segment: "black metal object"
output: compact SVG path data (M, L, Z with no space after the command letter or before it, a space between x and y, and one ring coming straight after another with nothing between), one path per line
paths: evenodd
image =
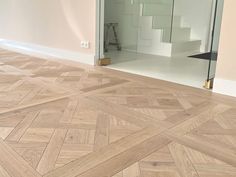
M109 45L113 45L116 46L118 51L122 50L121 49L121 45L119 41L117 32L118 24L119 23L105 23L104 30L105 28L105 33L104 48L105 52L108 52L108 49ZM110 39L110 34L112 31L114 38L114 42L111 42Z
M208 53L204 53L190 56L188 57L202 59L207 60L211 60L216 61L217 60L217 56L218 56L217 52L206 52Z

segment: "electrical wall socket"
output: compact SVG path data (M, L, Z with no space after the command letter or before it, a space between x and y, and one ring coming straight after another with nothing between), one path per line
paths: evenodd
M90 46L90 45L89 41L81 41L81 48L87 48L87 50Z

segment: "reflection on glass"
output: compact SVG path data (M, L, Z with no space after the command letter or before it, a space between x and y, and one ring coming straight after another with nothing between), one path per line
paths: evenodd
M105 25L104 28L105 30L104 35L105 51L108 52L112 50L121 50L135 52L137 51L138 35L139 27L140 5L140 4L139 0L105 0L105 8L104 21Z

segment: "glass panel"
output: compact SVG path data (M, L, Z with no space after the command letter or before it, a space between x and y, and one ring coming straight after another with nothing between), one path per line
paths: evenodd
M173 25L171 43L178 43L177 45L173 45L173 47L176 47L176 53L183 53L187 52L186 55L205 53L210 51L209 41L210 35L210 23L212 15L212 0L174 0L174 10Z
M140 5L139 0L105 0L104 20L105 22L104 30L105 50L106 53L109 57L109 53L118 53L121 51L132 52L136 53L137 51L138 34L139 28ZM119 43L120 47L116 44Z
M215 9L214 14L213 27L212 32L211 49L211 59L209 62L209 69L208 73L207 80L210 80L214 78L215 76L216 65L217 61L218 53L219 43L220 33L222 17L223 12L224 0L215 0L214 5Z
M200 59L198 63L201 63L203 69L199 71L199 76L203 76L207 75L207 81L213 79L215 75L218 48L219 42L220 30L224 0L212 0L208 1L204 0L175 0L174 3L173 21L171 37L172 49L172 55L176 53L191 57Z
M171 37L172 18L173 8L173 0L140 0L141 6L140 27L140 37L146 39L153 39L153 37L157 38L156 39L156 42L169 42ZM159 36L154 36L154 32L155 33L159 33L161 35ZM142 45L141 41L140 40L140 45Z
M213 59L214 54L218 52L219 37L221 18L223 6L223 0L146 0L105 0L105 13L104 17L105 29L105 41L107 45L107 53L104 54L113 59L121 58L131 60L145 56L146 57L153 55L171 57L170 61L178 66L176 58L179 58L186 63L185 70L186 68L190 71L195 70L188 75L194 74L193 79L198 79L204 83L207 74L207 79L210 79L214 77L216 63ZM108 30L107 29L111 24L116 26ZM216 2L220 5L216 7ZM215 19L215 22L213 26L213 19ZM212 25L214 29L212 34ZM151 54L149 55L142 55L140 54ZM212 17L216 14L216 18ZM191 59L187 58L191 56Z
M120 58L118 57L133 59L138 58L137 53L150 54L159 55L167 52L169 56L170 46L165 44L171 42L172 22L174 21L173 16L173 4L174 0L105 0L104 21L104 49L106 57L115 58ZM115 28L117 33L115 36L113 28L109 25L116 24ZM121 47L116 46L118 40ZM118 52L121 50L123 52Z

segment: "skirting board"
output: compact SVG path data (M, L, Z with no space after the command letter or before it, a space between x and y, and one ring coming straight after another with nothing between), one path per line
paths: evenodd
M225 80L223 79L216 79L218 78L214 79L214 85L213 92L226 95L236 97L236 81Z
M22 53L28 55L40 57L45 58L51 58L51 57L59 59L69 60L78 62L91 65L95 65L95 55L86 54L82 53L59 49L47 47L39 45L27 43L20 42L7 40L3 39L0 39L0 48L1 48L17 52Z

